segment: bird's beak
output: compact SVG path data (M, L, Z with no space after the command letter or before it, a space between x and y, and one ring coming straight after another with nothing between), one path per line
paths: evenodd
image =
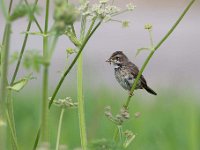
M112 62L110 58L107 60L105 61L109 63L111 64L111 62Z

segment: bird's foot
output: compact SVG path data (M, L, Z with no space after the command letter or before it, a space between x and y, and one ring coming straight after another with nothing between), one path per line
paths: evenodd
M129 97L132 97L134 94L130 92L129 93Z

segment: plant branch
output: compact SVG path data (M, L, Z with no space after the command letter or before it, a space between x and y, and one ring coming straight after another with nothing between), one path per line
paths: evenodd
M24 40L22 46L21 51L20 49L20 54L18 59L17 64L15 68L14 75L13 73L12 79L10 84L11 86L14 82L16 78L17 74L19 70L20 65L22 60L22 57L24 53L28 38L29 34L26 34L25 35ZM32 24L32 20L31 19L28 23L26 30L26 33L28 33L30 30ZM39 0L35 0L33 10L34 10L37 5L38 1Z
M5 149L6 145L5 146L6 136L6 128L7 124L6 117L6 109L7 91L8 91L7 88L8 82L7 84L8 66L9 48L10 41L11 27L11 23L8 21L7 21L4 34L5 33L2 45L3 45L3 47L1 51L1 66L0 87L0 136L0 149Z
M61 130L62 124L64 112L65 110L65 108L62 108L61 111L59 120L58 129L57 135L56 146L56 150L59 150L59 145Z
M85 46L90 38L96 30L100 25L102 22L102 20L100 21L99 22L89 34L88 32L85 39L81 45L79 50L76 56L68 68L64 73L56 87L56 88L49 103L49 109L50 109L54 99L55 99L56 96L65 78L71 70L79 57Z
M49 68L48 70L49 64L47 63L44 63L43 74L43 84L42 101L42 110L41 127L41 138L42 142L47 142L48 140L48 74ZM48 59L48 36L44 36L43 39L43 58L45 61L46 62ZM46 35L48 31L48 27L49 13L49 0L46 0L46 6L45 19L44 34Z
M43 31L35 16L34 17L34 12L36 7L35 3L38 4L36 3L38 2L34 2L34 6L32 10L33 15L32 16L34 20L34 21L36 24L41 33L43 33ZM29 4L27 0L24 0L26 4L29 8L30 10L31 8L29 6ZM32 20L32 19L31 18L31 20Z

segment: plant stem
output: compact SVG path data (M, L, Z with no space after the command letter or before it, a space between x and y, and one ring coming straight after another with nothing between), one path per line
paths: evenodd
M42 110L41 127L41 138L42 142L48 142L48 70L49 64L47 63L44 63L43 74L43 84L42 101ZM45 61L48 60L48 38L49 37L45 36L43 38L43 58ZM46 11L45 20L44 35L46 35L48 31L48 25L49 9L49 0L46 0Z
M86 150L87 148L87 136L86 132L85 117L84 105L83 92L82 74L82 56L81 54L78 60L77 73L77 87L78 89L77 94L78 104L78 108L79 124L80 136L81 142L81 146L83 150Z
M54 99L55 99L56 96L65 78L68 74L76 62L84 48L90 38L96 30L100 25L102 22L102 20L100 21L99 22L90 33L87 33L87 35L82 44L81 45L81 46L76 56L73 60L69 67L68 68L64 73L56 87L56 89L55 89L51 99L49 103L49 109L50 109Z
M7 124L6 117L6 108L7 92L7 88L8 82L7 84L8 66L9 49L10 39L11 27L11 23L8 21L7 21L5 30L5 34L2 45L3 45L3 47L1 53L1 68L0 85L0 136L0 149L7 149L5 144L6 142L6 128Z
M16 78L17 74L18 73L22 58L22 57L24 53L24 52L27 42L29 34L26 34L25 35L24 40L22 46L21 51L20 49L20 54L18 59L17 64L15 68L14 75L13 73L12 79L10 84L12 85L14 82ZM26 33L28 33L30 30L32 24L32 20L29 20L26 30ZM33 10L34 10L38 2L38 0L35 0Z
M14 112L13 106L12 91L10 90L8 90L7 95L7 119L9 122L9 126L11 133L11 134L13 145L15 148L16 149L18 149L17 138L15 125Z
M33 19L41 33L43 33L43 31L40 25L34 15L34 13L38 0L36 0L34 3L32 11L33 16L32 14ZM29 8L30 10L31 8L29 6L29 4L27 0L24 0L26 4ZM33 20L31 19L30 19L31 21Z
M145 61L135 80L130 92L130 94L127 99L126 104L125 102L124 106L127 110L128 107L132 96L131 96L133 93L141 76L145 68L150 60L154 53L163 43L171 34L183 18L190 8L195 1L196 0L191 0L190 2L183 12L175 23L172 27L167 33L160 41L150 53L146 60Z
M12 129L16 129L14 128L13 127L12 123L10 119L9 112L7 111L6 110L6 114L8 125L10 129L11 134L13 142L13 148L14 150L18 150L18 148L19 150L16 136L16 132Z
M56 150L59 150L59 145L61 130L62 124L64 112L66 110L63 108L62 107L59 120L58 129L57 135L56 146Z
M80 136L81 142L81 146L83 150L86 150L87 148L87 135L86 131L85 116L84 104L83 91L83 58L81 53L78 59L77 72L77 92L78 106L78 110L79 124ZM85 31L86 27L86 16L82 16L81 24L81 28L80 39L81 43L83 42L84 38ZM84 1L86 0L82 0L82 3L86 2Z

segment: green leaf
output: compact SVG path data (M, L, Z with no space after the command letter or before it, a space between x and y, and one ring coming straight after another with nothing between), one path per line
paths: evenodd
M27 84L29 80L33 79L32 74L29 75L23 78L18 81L14 82L14 84L13 85L8 87L8 89L18 92L23 89L26 84Z

